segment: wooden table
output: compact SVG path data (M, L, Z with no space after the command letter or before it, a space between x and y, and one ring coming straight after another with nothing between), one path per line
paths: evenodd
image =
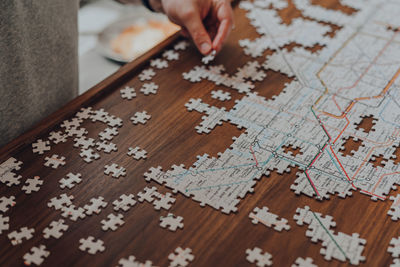
M18 172L23 177L21 185L12 187L0 186L0 196L16 196L17 205L5 214L10 217L10 231L25 226L36 228L33 238L15 247L11 245L6 232L0 235L0 266L22 266L22 256L34 246L45 244L51 254L44 262L42 266L115 266L120 258L134 255L139 261L151 260L156 266L169 266L168 256L178 246L192 248L195 259L190 266L251 266L246 260L245 249L257 246L272 254L274 266L290 266L298 256L311 257L320 267L328 264L319 253L322 244L314 244L305 236L306 226L300 227L292 219L297 207L309 206L316 211L333 216L337 224L336 230L348 233L356 232L368 240L364 253L367 259L363 266L388 266L392 259L386 249L391 238L399 234L398 227L386 214L390 206L389 202L374 202L357 192L349 199L343 200L335 196L329 201L319 202L305 196L297 196L290 190L297 168L284 175L273 174L267 179L261 179L255 187L255 194L246 196L240 203L236 214L226 215L209 207L200 207L198 203L179 194L171 212L184 217L184 229L173 232L160 228L159 217L168 213L156 211L150 203L137 204L127 212L123 212L125 224L116 231L102 232L100 221L113 211L111 202L122 194L137 193L149 185L158 187L160 192L169 192L166 188L144 180L143 175L151 166L161 166L166 171L173 164L192 166L197 156L206 153L213 156L229 147L233 138L244 132L227 123L217 127L208 135L197 134L193 127L201 121L201 114L187 111L184 105L191 98L201 98L208 104L230 109L242 95L232 90L232 100L224 103L210 98L210 91L217 87L211 82L191 83L182 79L182 74L200 63L201 56L193 46L181 53L179 61L172 61L167 69L159 70L153 80L161 87L156 95L145 96L140 93L131 101L122 99L118 90L128 85L140 89L141 83L137 76L140 71L148 66L148 59L158 56L165 47L172 47L178 36L173 36L139 59L122 67L119 71L44 120L33 129L1 149L0 162L12 156L25 163ZM40 138L46 139L49 132L60 128L60 122L71 117L82 107L88 106L98 109L103 108L108 112L123 119L124 124L113 141L118 145L118 151L110 154L101 153L100 159L87 165L79 156L79 149L74 148L71 137L65 144L52 145L52 150L42 155L32 154L31 143ZM60 212L47 207L48 200L62 193L73 194L75 205L84 206L92 197L103 196L109 204L99 215L93 215L76 222L65 219L70 228L59 240L43 238L42 231L52 221L61 218ZM249 23L243 10L235 7L236 26L223 50L218 56L215 63L225 65L228 73L232 73L251 58L244 56L238 44L239 39L256 37L257 33ZM253 225L247 216L254 207L265 205L282 216L289 219L290 231L280 233L260 225ZM269 71L265 80L257 84L256 91L267 98L279 94L288 78L281 74ZM106 250L93 256L79 250L79 239L91 235L105 242ZM26 195L20 190L24 180L37 175L45 182L39 192ZM81 173L84 181L72 189L60 189L59 180L69 172ZM127 176L119 179L114 179L104 174L104 166L110 162L115 162L127 168ZM58 154L66 157L67 164L55 170L43 166L44 158L53 154ZM126 152L130 146L139 146L149 151L147 160L136 161L127 156ZM145 125L133 126L129 119L135 112L147 110L153 117ZM105 128L104 124L86 121L82 124L89 132L88 136L96 138L98 133ZM292 5L280 13L287 23L299 14ZM326 0L321 4L334 8L341 8L337 0ZM332 259L331 265L338 266L343 263ZM263 62L264 57L259 57L259 63Z

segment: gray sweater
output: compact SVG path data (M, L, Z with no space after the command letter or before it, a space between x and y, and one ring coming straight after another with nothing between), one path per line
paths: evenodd
M45 117L58 109L76 96L78 92L77 27L78 0L0 0L0 147L26 131Z

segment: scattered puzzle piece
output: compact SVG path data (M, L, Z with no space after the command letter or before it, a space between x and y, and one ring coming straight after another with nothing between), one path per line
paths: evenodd
M81 207L74 207L76 206L72 204L66 207L64 206L61 208L62 212L61 216L68 218L73 221L77 221L78 218L83 219L86 217L85 212L85 210Z
M26 253L23 257L24 261L24 264L28 266L32 264L32 263L38 266L42 264L45 258L47 258L50 254L50 252L46 250L46 246L44 245L40 245L39 247L35 247L31 248L30 253Z
M43 141L42 139L38 139L35 143L32 143L32 148L33 153L42 154L44 154L45 151L49 151L51 149L49 141Z
M55 197L51 198L47 205L51 208L52 207L53 207L57 210L59 210L65 207L72 205L72 201L74 198L71 194L69 197L66 193L62 194L58 197Z
M67 141L68 135L64 134L60 131L54 132L50 132L48 139L52 141L55 144L61 143L65 143Z
M101 222L103 231L107 231L109 230L116 231L118 228L118 226L122 226L124 223L123 218L125 217L121 214L115 215L112 213L107 216L107 219L102 220Z
M192 254L192 250L189 248L181 249L183 248L179 247L175 249L175 253L173 253L169 254L168 259L171 261L169 266L172 267L184 267L188 265L189 263L190 262L194 260L194 255Z
M148 260L144 263L139 263L141 262L136 261L136 257L132 255L127 259L123 258L119 260L118 265L119 263L118 267L153 267L152 262Z
M158 69L163 69L168 67L168 61L158 58L156 59L154 59L150 61L151 68L152 67L154 67Z
M65 159L65 157L61 157L55 154L50 157L46 157L45 160L44 166L54 168L52 169L56 169L60 166L62 166L66 164Z
M80 183L82 181L80 172L76 174L70 173L68 173L67 176L67 178L63 178L59 180L61 190L62 189L64 189L66 187L70 189L72 189L75 185Z
M109 141L113 139L114 137L114 136L118 135L118 129L114 127L115 128L107 128L105 129L101 132L99 134L100 139L104 141L104 140L108 140Z
M107 175L112 174L112 177L117 178L119 178L121 176L126 176L126 169L123 167L121 166L120 168L119 165L114 163L110 165L105 165L105 168L104 173Z
M160 219L160 227L164 228L168 228L168 230L173 231L173 232L177 230L177 228L183 229L184 225L183 222L183 217L179 216L175 216L174 214L170 213L168 213L168 215L164 217L165 216L161 216Z
M216 54L216 50L212 50L208 55L204 56L201 60L203 64L208 64L215 59Z
M139 77L138 75L140 81L147 81L152 79L156 74L152 68L150 68L143 70L139 75Z
M36 192L40 190L40 186L43 185L43 181L42 179L41 181L39 176L34 176L36 177L28 179L25 181L25 185L22 187L22 191L23 191L27 194L31 194L32 192Z
M81 245L79 247L80 250L83 251L87 251L88 253L93 255L97 253L98 252L102 252L105 250L104 243L103 241L99 239L95 240L96 239L92 236L89 236L89 237L85 239L83 238L79 241Z
M134 88L132 87L126 86L126 87L120 90L121 97L124 99L130 100L136 97L136 93Z
M149 82L151 83L146 83L141 87L140 92L141 92L145 95L154 94L156 94L159 87L158 85L153 82Z
M276 231L288 230L290 229L290 225L288 225L288 221L287 220L283 218L279 220L278 221L278 216L270 212L269 212L267 207L264 207L261 209L257 207L249 214L249 218L251 218L253 224L257 224L260 222L266 226L268 227L272 227L273 226Z
M4 231L8 230L9 228L9 217L4 216L0 214L0 234Z
M153 186L154 187L145 187L142 191L137 194L139 203L140 202L147 201L147 202L152 203L155 199L155 198L159 193L157 192L157 188Z
M134 147L136 148L129 147L128 152L127 154L137 160L144 159L148 158L147 157L147 151L138 147Z
M29 229L27 227L23 227L18 231L14 231L8 234L8 237L13 245L15 246L22 243L23 239L28 240L32 238L35 231L33 228Z
M150 118L151 120L151 115L147 114L147 111L144 111L140 112L136 112L133 117L130 118L130 119L134 125L139 124L137 123L145 124Z
M63 235L63 232L67 231L69 227L70 226L66 225L64 220L62 219L57 220L59 221L52 221L49 225L49 226L44 229L43 232L43 236L45 239L49 239L51 237L58 239Z
M230 100L231 98L231 94L229 92L225 92L222 90L216 90L218 91L213 90L212 92L211 90L211 96L213 99L217 99L221 101L223 101Z
M292 267L318 267L317 265L313 264L313 259L309 257L305 258L298 257L295 262L296 263L293 263Z
M157 199L153 202L154 208L154 209L159 210L162 208L166 210L169 210L171 207L174 202L175 204L176 199L172 197L172 194L170 193L166 193L165 195L163 194L157 194L156 197Z
M134 195L132 194L127 195L123 194L117 200L113 201L114 210L117 211L121 210L126 211L127 211L136 204L136 200L134 200Z
M109 204L108 203L104 201L104 198L100 196L101 197L93 198L90 200L90 204L86 204L83 208L86 210L86 214L88 215L92 215L94 213L98 214L101 212L101 208L107 208L105 207Z
M91 148L87 149L82 149L80 154L79 154L83 159L86 163L91 163L92 161L100 158L100 155L97 153Z
M254 249L247 249L246 252L247 256L246 259L251 263L257 263L255 264L259 267L270 266L272 265L272 255L267 252L263 253L261 249L257 247L252 248Z
M14 196L7 197L3 196L1 197L0 198L0 211L4 213L8 211L10 207L12 207L16 205L15 198Z
M87 138L83 136L82 136L74 139L74 147L79 147L83 149L87 149L95 145L95 140L92 138Z
M118 150L116 144L109 142L108 144L106 141L96 142L98 152L99 151L104 151L106 153L111 153L112 151L116 151Z

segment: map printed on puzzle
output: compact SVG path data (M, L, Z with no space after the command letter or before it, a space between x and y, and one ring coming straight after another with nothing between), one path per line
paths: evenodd
M240 6L259 35L258 39L240 39L238 47L250 60L233 73L227 73L223 65L212 63L217 56L215 51L206 56L194 67L182 73L182 79L195 83L207 80L217 85L212 92L212 98L222 102L231 99L230 89L242 95L231 110L209 105L199 98L191 100L185 104L187 112L197 112L204 115L194 130L199 134L208 134L217 126L227 122L246 131L233 139L232 145L215 157L206 154L197 156L197 160L189 169L178 162L166 171L158 166L151 167L144 175L145 181L158 183L187 198L226 214L237 213L239 201L249 196L257 182L274 171L280 174L290 171L292 166L300 169L290 188L293 194L304 195L319 201L325 201L335 197L346 199L358 191L375 201L391 201L391 207L387 215L394 221L400 220L400 195L388 197L400 182L400 166L395 160L400 148L400 17L400 2L395 0L340 0L341 4L357 11L350 14L313 5L311 0L293 0L294 5L305 16L293 19L290 24L284 24L278 12L289 5L285 0L240 1ZM97 227L103 231L112 233L126 226L124 216L133 206L152 204L155 212L165 212L156 223L166 231L176 233L185 231L183 216L168 211L177 202L173 194L159 192L155 186L147 186L135 195L127 192L116 199L106 199L102 196L93 197L85 206L74 205L74 196L66 192L83 184L88 179L75 171L58 178L60 194L48 200L47 206L64 218L53 221L42 231L35 231L33 226L14 227L8 213L19 201L13 196L0 196L0 234L6 234L12 246L16 246L40 234L45 239L61 239L72 225L99 214L110 205L112 210ZM141 162L152 156L139 144L134 144L126 151L119 150L113 140L125 123L133 126L144 125L152 118L151 110L142 110L135 113L126 121L102 109L96 110L89 107L82 109L72 118L59 124L62 130L50 132L47 138L37 139L32 145L32 152L38 155L47 154L42 165L50 171L67 166L69 158L49 152L53 146L71 140L75 141L73 147L84 163L92 165L106 153L120 153L136 162ZM254 207L246 222L273 231L290 232L289 220L304 228L306 238L320 246L320 254L328 261L334 259L354 265L369 261L364 255L366 240L357 233L345 233L334 230L336 223L330 215L316 212L303 204L291 218L283 218L267 207ZM164 88L152 81L158 70L168 68L171 61L179 60L180 52L189 46L188 42L182 41L150 62L150 67L139 73L142 88L124 87L120 91L122 101L129 101L137 97L137 91L148 98ZM21 185L25 194L35 194L45 182L38 176L23 180L18 171L23 163L14 157L0 164L0 182L9 187ZM292 78L280 94L268 100L256 93L258 84L266 79L269 69ZM91 235L83 235L75 247L83 252L93 255L104 252L110 244ZM243 252L243 258L257 266L271 266L275 256L254 245ZM21 261L28 265L41 265L51 253L51 249L40 243L26 251ZM170 261L170 266L186 266L196 260L191 248L179 247L164 257ZM101 167L105 176L116 181L127 176L127 167L113 161ZM81 126L84 121L100 122L107 126L96 139L87 137L88 131ZM391 254L394 266L400 266L400 237L393 237L385 252ZM132 255L119 260L119 266L154 266L150 260L141 263ZM291 266L316 266L308 255L300 255ZM345 153L345 145L349 140L358 145L351 153ZM340 26L333 38L328 35L332 30L329 25ZM367 130L360 127L367 120L373 125ZM286 152L287 146L301 152L297 153ZM314 52L309 49L317 45L322 48ZM275 51L262 59L264 51ZM293 43L300 45L290 49L284 48Z

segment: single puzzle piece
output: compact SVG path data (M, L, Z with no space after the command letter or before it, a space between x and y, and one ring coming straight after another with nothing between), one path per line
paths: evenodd
M77 138L75 138L74 141L75 142L73 146L75 147L79 147L83 149L87 149L95 145L95 140L92 138L87 138L83 136Z
M116 267L153 267L152 263L153 262L148 260L144 263L140 263L139 261L136 261L136 257L132 255L127 259L123 258L119 260L118 264L120 264Z
M32 263L38 266L42 264L45 258L47 258L50 254L50 252L46 250L46 246L45 245L41 245L38 247L32 247L29 253L24 254L23 258L24 260L24 264L28 266L30 266Z
M71 195L68 195L64 193L65 194L61 194L59 197L55 197L51 198L47 205L48 205L49 208L53 207L57 210L59 210L65 207L72 205L72 200L75 198Z
M396 237L393 237L390 242L390 244L387 249L387 253L388 251L392 256L394 258L398 258L400 255L400 237L394 238Z
M390 198L393 202L390 208L390 209L387 213L387 214L392 217L390 218L394 221L396 221L400 219L400 194L396 194L398 195L396 197L392 196Z
M42 139L38 139L35 143L32 143L32 148L33 153L35 153L40 154L38 155L44 154L45 151L49 151L51 149L49 141L43 141Z
M168 228L168 230L173 231L173 232L177 230L177 228L183 229L184 225L183 222L183 217L179 216L175 216L174 214L170 213L168 213L168 215L164 217L165 216L161 216L160 219L160 227L164 228Z
M116 127L122 127L123 125L123 121L122 119L115 116L107 116L105 122L108 126L113 128Z
M152 68L150 68L143 70L139 75L139 77L138 75L140 81L148 81L152 79L156 74Z
M0 234L2 234L2 232L8 230L9 228L9 217L4 216L0 214Z
M211 96L213 99L217 99L221 101L223 101L230 100L231 98L231 94L229 92L225 92L222 90L216 90L218 91L213 90L212 92L211 90Z
M50 132L48 139L52 141L55 144L61 143L65 143L67 141L68 137L68 135L64 134L60 131L54 131Z
M45 239L49 239L51 237L58 239L63 235L63 232L67 231L69 227L70 226L66 225L64 220L62 219L57 220L59 221L52 221L43 231L43 236Z
M91 148L87 149L81 149L80 156L86 163L90 163L94 160L96 160L100 158L100 155L97 153Z
M252 248L254 249L247 249L246 252L247 255L246 260L250 262L251 263L257 263L255 264L259 267L270 266L272 265L272 255L267 252L263 253L261 249L257 247Z
M172 267L184 267L188 265L189 263L190 262L194 260L194 255L192 254L192 250L189 248L181 249L183 248L179 247L177 248L176 248L174 253L169 254L168 259L171 261L169 266Z
M251 213L249 214L249 218L251 218L253 224L257 224L260 222L266 226L269 227L273 227L276 231L289 230L290 230L290 225L288 225L288 220L283 218L279 220L278 221L278 216L268 211L268 208L264 206L262 209L255 207Z
M136 112L133 117L130 118L130 119L134 125L139 124L137 123L145 124L150 118L151 120L151 115L147 114L147 111L144 111L140 112Z
M216 54L216 50L212 50L208 55L204 56L201 60L203 64L208 64L215 59Z
M168 67L168 61L164 60L160 58L156 58L158 59L154 59L150 61L151 68L152 67L154 67L158 69L163 69Z
M116 128L107 128L100 132L99 134L100 140L107 140L109 141L113 139L114 137L114 136L118 135L118 129Z
M61 127L66 129L79 128L82 122L82 119L78 118L73 118L70 120L65 120L61 123Z
M178 53L172 49L168 50L167 50L161 55L165 58L170 61L174 60L178 60L179 58L179 53Z
M61 190L67 187L67 188L72 189L75 185L80 183L82 181L80 173L74 174L70 172L71 173L66 174L67 178L63 178L59 180Z
M23 227L18 231L14 231L8 234L8 237L13 245L15 246L19 244L22 244L23 240L23 239L28 240L32 238L35 231L33 228L29 229L27 227Z
M159 193L157 192L157 188L153 186L154 187L145 187L142 191L137 194L138 198L138 201L142 203L144 201L148 201L146 202L152 203L155 199L155 198Z
M107 141L96 142L98 152L99 151L104 151L106 153L111 153L112 151L116 151L118 150L117 145L111 142L107 143Z
M42 179L41 181L39 176L34 176L34 178L28 178L25 182L25 184L26 185L22 186L21 190L25 192L25 194L31 194L32 192L36 192L40 190L40 186L43 185L43 181Z
M127 154L129 155L127 156L131 156L135 159L138 160L142 159L146 159L147 157L147 151L138 147L134 147L136 148L129 147L128 150L129 150Z
M126 169L123 167L121 166L120 168L119 165L114 163L110 165L105 165L105 168L104 173L107 175L112 174L112 177L117 178L119 178L121 176L126 176Z
M106 202L105 202L103 197L99 196L99 197L90 199L90 204L86 204L83 208L86 210L86 214L88 215L92 215L94 213L98 214L101 212L101 208L107 208L105 207L109 204Z
M62 166L66 164L65 159L65 157L54 154L50 157L46 157L45 160L44 166L54 168L52 169L56 169L60 166Z
M75 136L76 137L81 137L89 133L88 132L86 129L82 128L72 127L74 128L70 128L65 130L68 136L71 137Z
M103 241L99 239L95 240L96 239L92 236L90 236L86 238L87 239L81 238L79 241L81 245L79 247L80 250L83 251L87 251L88 253L93 255L97 253L98 252L102 252L105 250L104 243Z
M155 94L157 93L159 86L153 82L149 82L151 83L144 83L140 90L144 95Z
M73 221L77 221L78 218L83 219L86 217L85 210L84 208L80 207L74 207L76 206L72 204L68 206L63 206L61 209L62 213L61 214L64 218L68 218Z
M159 199L157 199L153 202L154 208L155 210L159 210L162 208L166 210L169 210L171 207L174 202L175 204L176 199L172 197L172 194L168 192L169 193L163 194L158 194L155 196Z
M112 213L107 216L107 219L105 219L101 220L102 228L103 231L107 231L110 230L115 231L119 228L118 227L123 225L124 223L123 218L125 217L121 214L115 215Z
M107 123L107 119L109 115L109 113L105 111L103 110L105 109L98 109L100 110L95 110L91 112L91 114L90 118L92 122L96 122L99 121L105 123Z
M14 196L7 197L3 196L1 197L0 198L0 211L4 213L8 211L10 207L12 207L16 205L15 198Z
M127 195L123 194L119 197L120 198L112 202L114 208L112 208L116 211L123 210L123 211L127 211L136 204L136 200L134 200L134 195L132 194Z
M0 176L0 182L5 184L9 187L13 186L14 185L19 185L20 183L20 179L23 177L20 175L18 175L11 171L7 172L6 172Z
M189 42L188 42L184 40L181 41L176 44L175 43L174 50L186 50L189 45L190 45Z
M318 267L317 265L313 264L313 259L309 257L305 258L298 257L295 262L296 263L293 263L291 267Z
M136 97L136 93L134 88L132 87L127 86L125 87L124 88L120 90L121 97L124 99L130 100Z
M86 107L88 108L81 108L80 111L78 111L75 115L75 117L81 120L85 120L90 118L92 114L93 110L91 107Z
M391 263L390 267L400 267L400 258L396 258L398 259L394 259L392 265Z

